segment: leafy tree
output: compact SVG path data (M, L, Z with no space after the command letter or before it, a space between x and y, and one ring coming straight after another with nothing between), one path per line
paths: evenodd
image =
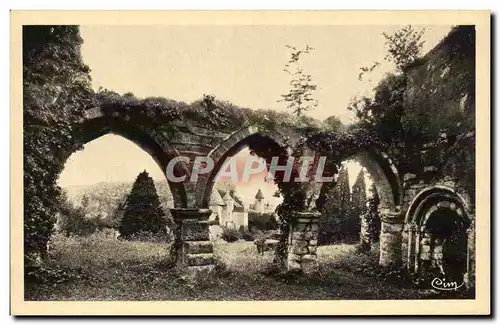
M254 231L259 231L274 230L278 228L278 224L274 213L264 213L260 214L253 212L248 212L248 228Z
M343 124L340 119L336 116L329 116L331 117L327 117L323 122L323 124L324 128L330 131L340 131L345 129L344 125Z
M56 214L61 202L61 189L56 183L65 162L64 151L72 151L79 148L74 134L73 125L82 118L85 109L93 106L94 95L90 83L89 68L83 63L80 51L82 40L77 26L23 26L23 99L24 183L24 251L26 257L46 253L47 242L52 232Z
M394 64L397 71L401 72L408 66L414 62L422 56L422 50L425 43L422 39L425 33L425 29L415 30L410 24L392 34L382 32L382 35L385 39L385 45L388 51L383 59ZM357 79L361 80L365 74L373 72L376 68L380 67L381 63L376 61L370 66L365 66L360 68L360 72Z
M165 215L160 206L159 198L153 180L146 171L142 171L137 177L134 183L131 191L127 199L127 204L123 216L119 230L122 236L126 238L131 235L141 232L149 232L161 235L166 231L166 222Z
M67 197L66 193L62 192L61 197L62 201L59 208L59 216L57 224L58 230L65 235L68 236L74 235L75 236L89 236L97 230L97 227L93 221L86 218L86 214L84 209L82 206L76 207Z
M425 42L422 39L426 29L416 30L410 25L408 25L391 35L384 32L382 34L386 40L387 53L384 59L390 62L393 62L399 71L403 71L405 67L412 63L416 60L421 57L423 46Z
M82 197L81 202L81 206L84 210L88 209L90 202L89 198L88 196L84 194Z
M374 89L373 97L364 96L353 100L347 109L355 112L359 125L376 136L380 142L386 146L385 150L399 162L401 170L412 172L416 172L412 166L420 166L415 161L419 152L417 147L425 136L426 130L430 124L428 114L420 114L412 115L405 102L405 95L408 85L407 75L403 73L405 69L419 59L422 55L424 29L416 30L409 24L391 35L383 31L382 35L386 40L385 44L387 49L385 60L394 64L396 71L388 74L380 81ZM381 64L376 62L370 67L362 67L359 79L366 73L372 71Z
M287 48L291 49L290 58L283 70L291 76L290 88L287 94L281 95L282 99L278 101L285 101L288 107L296 117L300 117L307 111L313 110L319 103L313 98L313 94L317 87L318 86L312 83L312 76L304 71L304 69L300 62L301 55L311 53L314 49L308 45L303 49L299 49L293 46L287 45Z

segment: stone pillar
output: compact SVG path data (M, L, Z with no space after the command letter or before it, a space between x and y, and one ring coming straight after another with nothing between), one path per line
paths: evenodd
M414 272L415 260L416 248L419 243L417 243L417 239L418 227L412 223L405 225L406 238L403 238L403 242L402 249L403 255L406 251L406 260L402 262L406 267L409 272ZM406 242L406 248L404 243Z
M179 209L170 209L176 226L175 231L175 240L171 250L171 256L175 264L179 267L188 267L194 270L210 270L214 268L213 245L210 240L209 219L211 213L210 209L183 208Z
M365 251L368 252L371 250L372 236L371 232L370 231L370 225L368 221L368 213L366 213L361 215L360 219L361 223L360 232L360 243L359 247L361 251Z
M467 230L467 272L464 277L464 281L466 284L467 288L475 288L475 220L473 219L471 224Z
M401 266L402 258L402 244L403 222L400 213L386 212L381 214L381 222L380 245L380 255L379 264L384 267L391 268L397 268Z
M318 271L318 262L316 253L318 245L318 224L321 213L317 212L295 212L292 217L292 221L290 231L288 243L287 270L290 271L299 271L305 273L313 273Z

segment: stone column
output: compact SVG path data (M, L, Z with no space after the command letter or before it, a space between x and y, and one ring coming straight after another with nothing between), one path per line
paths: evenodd
M471 224L467 230L467 272L464 277L464 281L466 284L467 288L475 288L475 220L473 219Z
M316 253L318 245L318 225L320 213L316 211L312 212L297 212L293 213L288 243L287 270L290 271L299 271L305 273L313 273L318 271L318 262Z
M171 256L175 264L179 267L188 267L194 270L210 270L214 268L213 245L210 240L209 219L211 213L210 209L183 208L179 209L170 209L176 226L175 233L175 240L171 250Z
M369 252L371 250L372 236L372 235L370 231L370 225L368 221L368 213L366 213L361 215L360 219L361 223L360 232L360 243L359 247L361 251Z
M406 253L406 261L403 261L403 264L405 264L408 271L413 272L414 271L415 261L416 248L419 243L417 243L417 234L418 230L416 224L410 223L412 224L406 224L405 227L406 238L407 239L403 238L403 246L402 244L403 251L401 252ZM404 243L406 240L406 248Z
M379 264L384 267L391 268L397 268L401 266L402 258L402 242L403 222L400 213L388 212L381 212L380 253Z

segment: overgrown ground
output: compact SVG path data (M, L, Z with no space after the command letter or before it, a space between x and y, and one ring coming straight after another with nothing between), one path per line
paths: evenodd
M217 242L214 247L218 262L215 273L190 277L178 270L170 268L167 261L169 247L163 243L130 242L108 239L95 235L88 238L66 238L58 235L52 243L50 256L41 279L45 279L44 283L27 282L25 289L25 300L321 300L344 299L396 299L445 298L444 293L427 289L417 289L399 279L398 274L393 274L389 280L386 274L379 273L376 264L378 252L368 254L357 253L355 245L339 245L323 246L318 249L320 269L318 274L310 275L277 274L272 272L272 256L269 251L262 256L258 254L253 242L241 242L233 243Z

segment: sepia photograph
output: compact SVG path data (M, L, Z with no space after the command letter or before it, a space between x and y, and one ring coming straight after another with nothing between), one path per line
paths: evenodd
M79 13L12 11L11 224L11 313L16 314L279 314L341 315L382 314L490 314L490 130L490 13L486 11L454 12L300 12L83 12ZM68 302L83 304L73 310L65 307ZM193 303L176 310L181 302Z

